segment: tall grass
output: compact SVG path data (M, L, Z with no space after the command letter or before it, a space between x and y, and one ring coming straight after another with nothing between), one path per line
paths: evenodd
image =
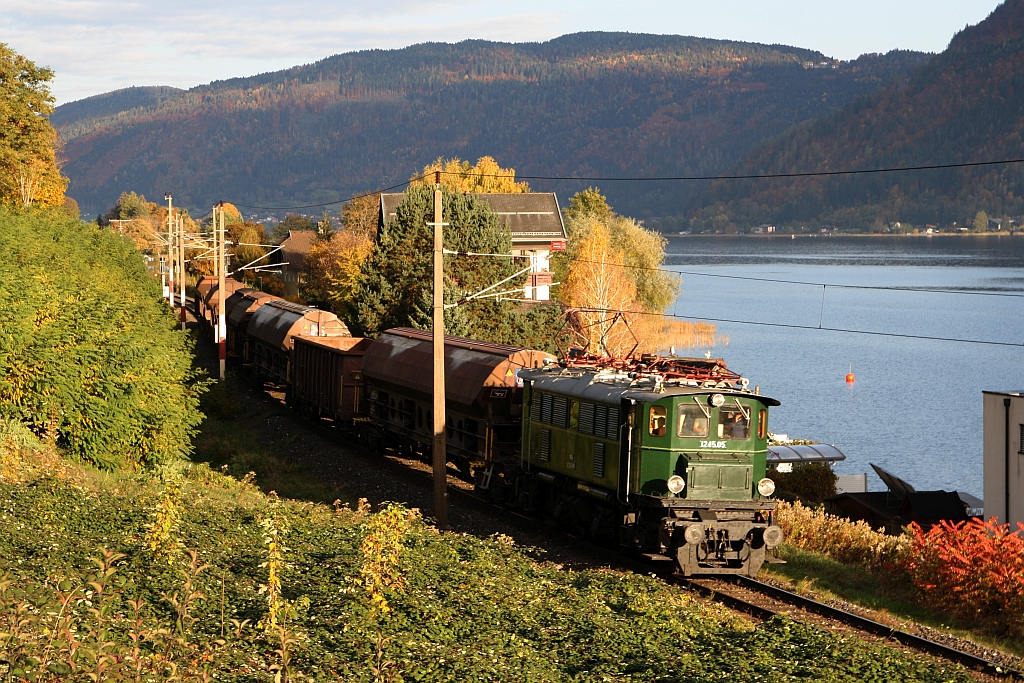
M792 546L824 554L838 561L862 567L872 571L889 571L899 566L910 547L910 539L906 536L890 536L872 528L863 521L855 522L828 514L821 510L807 507L798 502L790 503L780 501L776 508L776 520L786 533L786 542Z

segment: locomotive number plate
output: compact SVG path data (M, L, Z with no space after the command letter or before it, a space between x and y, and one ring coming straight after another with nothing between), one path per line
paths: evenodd
M700 441L700 448L723 449L727 447L727 443L724 441Z

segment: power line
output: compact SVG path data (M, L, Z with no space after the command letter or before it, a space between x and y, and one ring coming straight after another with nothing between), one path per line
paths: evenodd
M697 271L677 270L659 267L634 265L592 260L573 258L573 262L585 263L620 267L640 270L716 278L799 285L814 287L824 287L863 290L931 293L1018 298L1024 298L1024 294L1004 292L989 292L934 288L916 287L884 286L852 285L753 277L755 276L746 276L707 273ZM556 254L550 258L556 258Z
M310 208L317 208L347 203L363 197L367 197L391 191L408 185L424 178L424 175L420 175L409 180L380 190L355 195L346 199L323 203L286 207L273 207L257 206L233 203L234 206L248 209L267 210L288 210Z
M788 178L886 173L980 167L1024 163L1024 159L1008 159L1004 160L925 165L905 167L788 173L699 176L606 177L602 176L509 175L495 174L472 174L476 177L484 177L498 179L507 179L606 182L661 182ZM285 207L271 207L237 204L233 204L241 208L264 210L287 210L323 207L346 203L356 199L397 189L409 185L426 177L426 174L381 190L359 194L346 199L329 202ZM445 175L463 176L463 172L435 171Z
M480 174L480 177L487 177L507 179L577 181L600 182L647 182L728 180L786 178L886 173L978 167L1024 163L1024 159L1008 159L1006 160L925 165L908 167L892 167L869 169L767 174L720 175L710 176L673 176L627 177L573 176L512 175ZM450 175L461 175L460 173L440 171Z
M595 308L580 308L579 310L585 312L612 313L620 313L678 319L688 321L702 321L793 329L836 332L854 334L923 340L952 342L985 345L1015 347L1024 347L1024 343L1018 343L919 335L815 326L730 319L709 318L700 316L688 317L672 313L658 313L643 311L619 311L611 309Z

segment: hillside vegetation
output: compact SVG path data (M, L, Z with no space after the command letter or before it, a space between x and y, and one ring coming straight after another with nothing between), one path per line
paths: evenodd
M980 24L965 29L953 37L947 50L918 67L911 77L851 103L840 112L786 133L749 155L734 170L736 174L765 174L930 165L1024 158L1024 0L1007 0ZM969 225L980 210L993 218L1024 213L1024 164L905 173L793 179L717 181L694 202L694 228L701 229L756 225L762 223L829 225L866 229L874 222L876 229L893 222Z
M571 571L540 561L502 535L488 539L434 530L413 512L394 505L375 512L281 500L204 467L164 470L163 481L127 475L104 475L67 465L28 436L0 428L3 468L0 472L0 675L11 681L161 680L262 682L307 680L322 681L696 681L701 680L970 681L963 669L939 666L882 644L869 644L780 618L755 627L654 578L601 570Z
M895 78L902 78L926 56L903 51L836 64L817 52L797 48L681 37L612 33L580 33L541 43L512 44L478 41L346 53L284 71L213 83L142 106L125 94L125 110L105 116L94 116L114 96L62 106L58 111L72 193L89 213L104 210L126 189L154 196L171 189L180 204L201 210L222 199L241 205L284 206L343 199L359 192L407 181L409 169L422 167L441 156L474 159L491 154L525 175L708 175L726 170L769 136L779 135L792 125L826 115ZM606 187L612 202L624 213L642 218L681 214L697 184ZM568 194L584 188L578 184L534 182L534 189Z

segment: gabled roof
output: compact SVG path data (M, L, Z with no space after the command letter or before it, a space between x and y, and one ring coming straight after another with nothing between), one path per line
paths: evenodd
M533 245L544 245L553 240L565 240L567 237L556 195L552 193L473 193L474 196L484 201L510 229L514 248L521 248ZM405 197L403 193L381 193L380 200L379 228L395 218L397 207Z
M288 237L281 242L280 262L287 263L286 268L290 271L298 271L303 269L305 257L316 240L318 233L314 230L289 230Z

